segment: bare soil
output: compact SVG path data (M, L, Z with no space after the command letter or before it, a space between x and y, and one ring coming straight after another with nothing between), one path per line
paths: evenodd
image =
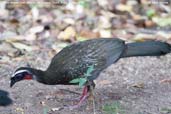
M124 111L124 114L169 114L169 111L161 111L164 109L171 109L171 84L166 82L167 83L160 83L161 80L166 79L171 79L171 56L169 53L168 55L159 57L134 57L121 59L116 63L112 65L102 72L99 77L96 81L95 98L95 106L96 114L105 114L102 108L105 104L114 102L118 101L121 105ZM65 105L74 104L75 102L74 98L77 98L81 95L70 92L71 91L78 93L80 93L83 91L77 86L68 86L58 85L54 86L44 85L34 81L22 81L18 83L12 88L9 87L9 82L10 77L17 67L25 66L28 60L28 59L20 59L22 60L15 59L17 60L12 60L7 64L1 64L0 75L0 90L8 92L7 97L13 101L6 106L0 106L0 114L45 114L46 111L49 114L93 114L93 107L91 101L87 101L84 105L77 109L73 110L68 109L52 111L51 109L57 107L61 107ZM28 61L33 67L41 69L46 69L50 61L50 57L44 53L34 53L22 58L32 58ZM0 94L2 96L1 91Z

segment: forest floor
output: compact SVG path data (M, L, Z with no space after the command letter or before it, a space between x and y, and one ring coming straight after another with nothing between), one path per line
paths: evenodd
M117 63L113 64L100 74L99 78L96 80L95 97L95 110L96 114L167 114L171 113L171 84L167 82L161 84L161 80L171 78L171 63L171 55L169 54L164 56L158 57L136 57L120 59ZM88 113L93 114L93 106L92 101L88 101L84 104L80 108L72 110L67 109L61 110L57 109L65 105L70 105L74 104L76 100L70 100L81 96L72 92L80 93L83 91L78 86L74 86L52 85L54 86L44 85L34 81L22 81L18 83L12 88L9 87L10 76L14 70L18 67L26 65L26 61L12 61L14 66L6 65L1 66L0 73L1 74L0 81L1 85L0 90L8 92L8 96L12 101L9 105L0 107L0 114L86 114ZM45 56L41 53L37 53L37 56L31 54L29 63L35 68L44 69L49 65L50 59L48 56ZM0 92L1 98L2 98L4 92ZM41 55L44 60L41 60ZM23 57L26 58L26 56Z
M47 2L47 0L31 0L28 2L25 0L16 0L19 2L9 2L5 0L1 0L0 3L0 114L94 114L92 113L101 114L171 114L171 83L166 81L162 83L162 80L171 79L171 54L159 57L134 57L121 59L116 63L112 65L102 72L96 81L95 96L95 105L94 107L92 101L88 101L79 108L74 110L64 109L58 111L59 107L63 107L65 105L72 105L76 103L73 99L79 97L83 89L77 86L57 85L44 85L34 81L22 81L14 85L14 87L10 89L10 77L17 68L24 66L26 66L28 62L32 67L44 70L47 68L50 62L51 58L63 48L69 44L95 38L119 38L127 42L140 42L148 40L156 40L166 42L171 44L171 15L170 0L158 1L160 0L51 0L51 2Z

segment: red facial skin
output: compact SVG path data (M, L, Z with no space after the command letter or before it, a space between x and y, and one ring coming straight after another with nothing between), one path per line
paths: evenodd
M25 75L24 79L27 80L31 80L32 78L32 76L30 75Z

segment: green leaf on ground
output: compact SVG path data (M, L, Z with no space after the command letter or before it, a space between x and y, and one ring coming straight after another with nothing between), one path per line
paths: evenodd
M84 85L87 81L87 79L85 78L80 78L79 85L79 87L83 87Z
M79 83L80 82L80 78L78 78L71 80L70 83Z
M160 112L166 114L167 114L171 113L171 108L162 108Z
M118 102L112 102L114 103L104 105L102 109L103 109L104 113L105 114L125 114L123 109L120 103Z
M48 114L48 109L49 108L45 107L43 109L43 114Z
M147 9L146 15L150 18L152 18L155 14L155 10L153 9L149 9L148 11Z
M89 5L88 1L85 1L81 0L77 3L80 3L78 4L85 8L88 8L89 6Z
M153 17L152 20L160 26L162 27L169 26L171 25L171 18L167 17L169 18L157 17Z

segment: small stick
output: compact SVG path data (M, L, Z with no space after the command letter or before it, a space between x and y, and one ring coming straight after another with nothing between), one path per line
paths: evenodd
M79 95L81 95L81 93L75 92L70 90L64 89L60 89L60 90L71 93Z

